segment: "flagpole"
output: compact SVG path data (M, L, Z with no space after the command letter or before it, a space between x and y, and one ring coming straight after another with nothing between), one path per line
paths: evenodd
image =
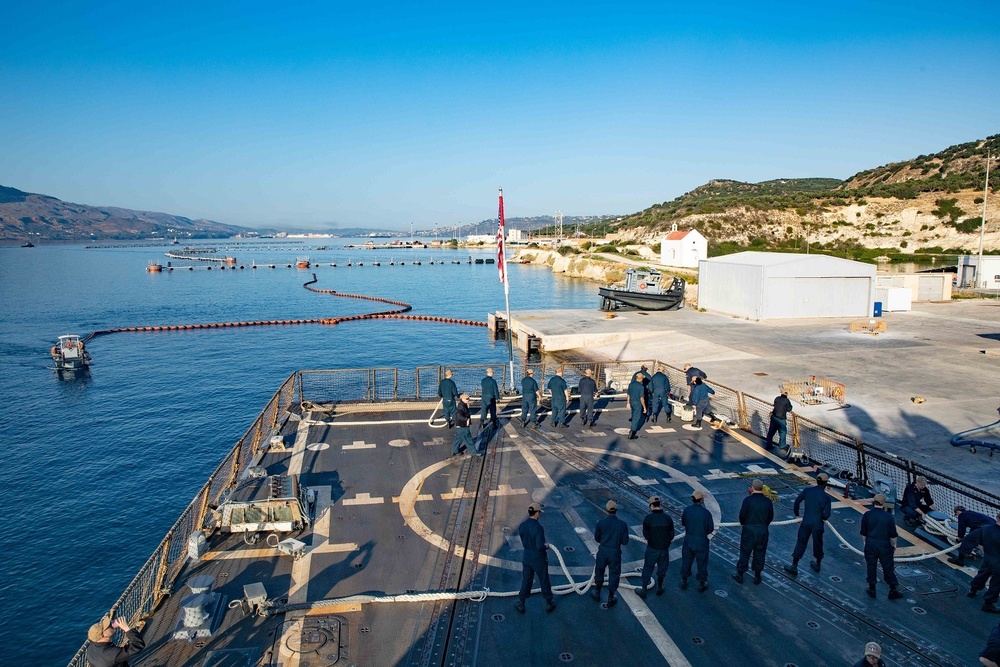
M498 193L499 204L498 235L498 259L501 263L501 280L504 286L504 291L506 310L508 351L509 355L509 366L510 390L513 394L515 385L513 355L513 334L509 300L509 274L507 270L505 247L505 221L504 217L502 188L499 188Z

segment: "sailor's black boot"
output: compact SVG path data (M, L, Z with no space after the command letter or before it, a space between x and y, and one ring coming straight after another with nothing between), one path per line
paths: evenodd
M590 595L592 599L599 603L601 602L601 586L595 586L591 591Z
M659 596L664 594L663 577L657 579L656 586L656 595Z
M810 563L810 567L814 572L819 573L821 570L820 561L816 559L813 559Z
M785 566L784 569L786 573L793 577L798 577L798 571L797 567L798 559L793 559L791 566Z
M896 587L892 587L888 594L888 600L894 600L903 598L903 594L898 591Z
M618 600L616 593L610 591L607 602L607 607L610 608L617 604Z

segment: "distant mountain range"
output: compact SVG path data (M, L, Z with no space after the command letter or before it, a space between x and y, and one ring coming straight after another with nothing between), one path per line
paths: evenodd
M222 238L256 231L243 227L202 219L193 220L186 217L156 212L134 210L116 207L99 207L66 202L51 196L25 192L11 187L0 186L0 239L31 240L89 240L171 238Z

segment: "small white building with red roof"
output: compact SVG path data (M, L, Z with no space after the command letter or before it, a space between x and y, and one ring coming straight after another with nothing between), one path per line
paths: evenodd
M696 230L679 231L675 223L670 233L663 238L660 246L661 264L668 266L693 268L697 268L699 261L707 259L707 239Z

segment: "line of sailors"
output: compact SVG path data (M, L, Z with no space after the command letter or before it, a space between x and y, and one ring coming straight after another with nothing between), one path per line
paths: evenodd
M753 571L753 584L761 584L769 538L769 527L774 518L773 503L762 481L754 478L739 511L741 530L738 561L732 579L742 585L746 572ZM866 565L867 595L877 597L877 567L881 566L885 583L889 586L888 600L902 599L893 559L898 535L894 518L885 508L887 498L882 494L875 494L871 508L862 517L860 532L863 539ZM988 585L982 611L1000 613L996 605L1000 592L1000 512L994 519L959 507L957 512L962 528L963 548L984 547L984 561L970 587L968 597L973 598ZM798 565L811 540L813 553L810 568L819 574L824 554L823 541L825 521L831 517L832 501L826 490L829 476L820 472L814 486L803 489L794 502L793 513L801 519L791 564L784 569L789 576L798 577ZM629 527L617 514L617 503L610 499L605 506L606 516L597 522L593 537L597 545L592 598L600 604L607 574L606 608L615 607L621 575L622 547L629 543ZM716 528L711 512L704 505L705 492L696 488L681 516L681 524L685 532L682 545L680 588L686 590L695 565L699 593L708 590L708 561L711 536ZM649 499L649 512L643 520L642 531L646 544L638 596L645 600L654 574L656 596L664 593L664 581L669 565L669 550L675 535L674 520L663 511L661 498L654 496ZM538 578L548 613L556 609L548 574L547 547L543 528L539 521L542 505L533 502L528 508L528 517L519 527L518 532L524 545L522 582L515 608L523 615L534 578ZM865 656L856 666L883 666L879 644L867 643Z
M646 421L656 423L662 410L667 422L672 421L673 409L670 401L672 388L668 375L661 371L651 374L644 363L638 372L634 373L626 389L626 407L630 412L630 428L629 439L636 439L638 431ZM442 400L443 414L449 428L466 429L469 395L459 392L451 370L446 370L438 388L438 395ZM695 410L693 428L701 428L703 419L709 409L709 396L716 392L704 382L708 376L698 368L685 364L684 369L688 392L687 404ZM559 366L547 384L551 397L551 424L553 428L568 427L567 409L571 399L571 390L563 376L564 370ZM538 406L543 394L531 368L527 368L521 383L522 398L520 420L522 427L537 427L541 422L538 418ZM592 369L587 368L578 383L580 421L585 426L595 426L597 417L595 403L600 394ZM502 396L492 368L486 368L486 375L481 381L481 423L494 429L498 427L497 402ZM471 431L461 430L456 433L453 455L463 448L473 451Z

